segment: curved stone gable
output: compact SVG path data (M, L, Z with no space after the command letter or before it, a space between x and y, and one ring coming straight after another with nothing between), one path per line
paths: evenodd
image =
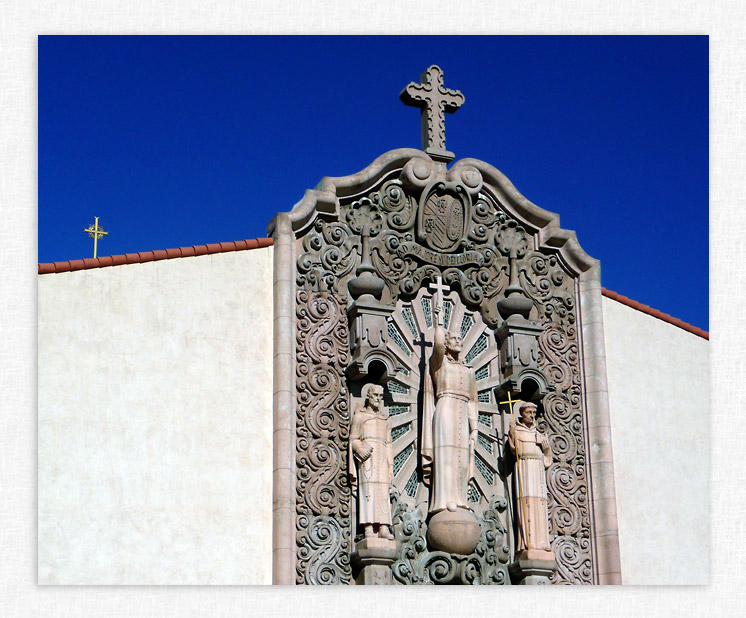
M408 300L439 277L456 292L463 306L479 312L484 323L494 330L500 329L506 295L516 282L531 302L528 317L540 332L535 373L543 401L544 414L540 424L552 440L553 462L547 473L552 544L558 562L555 583L619 583L619 563L598 262L583 251L574 232L560 229L559 216L530 203L497 168L476 159L461 159L448 168L416 149L387 151L359 173L339 178L326 177L288 213L279 213L267 229L275 243L275 358L274 575L276 583L347 583L351 581L350 555L354 532L346 474L350 403L370 368L363 359L352 374L345 365L361 348L344 312L352 301L347 285L363 265L384 283L380 304L391 308L401 299ZM395 347L384 332L379 359ZM394 360L378 378L384 381L393 377ZM507 383L495 386L494 397L504 394ZM512 388L521 389L520 378L514 378Z

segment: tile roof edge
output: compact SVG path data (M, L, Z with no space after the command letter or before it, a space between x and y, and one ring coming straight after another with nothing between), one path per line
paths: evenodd
M606 288L602 288L602 294L611 299L666 322L709 341L709 332L689 324L679 319L664 313L649 306L633 300L616 292L609 290Z
M50 274L120 265L142 263L160 260L246 250L268 247L273 245L273 238L256 238L251 239L161 250L150 251L94 258L38 264L38 274Z
M245 240L143 252L94 258L38 264L38 274L50 274L128 264L142 263L160 260L246 250L269 247L273 245L273 238L256 238ZM709 341L709 332L693 326L681 320L645 305L606 288L601 288L604 296L678 327L686 331L703 338Z

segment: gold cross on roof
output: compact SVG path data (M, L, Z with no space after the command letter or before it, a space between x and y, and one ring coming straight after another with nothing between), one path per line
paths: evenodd
M93 225L88 225L90 226L83 231L86 232L94 239L94 253L93 257L96 258L97 256L97 243L98 239L109 234L105 232L98 224L99 217L95 217L95 221Z

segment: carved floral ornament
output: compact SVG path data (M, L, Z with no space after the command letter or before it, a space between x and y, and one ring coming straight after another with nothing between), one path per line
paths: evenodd
M484 333L488 346L475 359L497 358L494 332L503 322L498 306L511 282L511 267L532 307L529 319L543 327L538 343L538 368L546 378L547 391L538 425L551 442L552 462L547 471L550 536L558 564L554 583L593 583L593 577L586 449L581 396L581 374L577 333L576 276L592 262L567 234L551 249L542 248L541 228L550 227L552 217L534 206L517 215L512 186L491 175L487 183L482 171L494 169L473 160L458 161L448 172L418 151L393 151L355 177L354 189L342 185L346 178L322 182L317 195L340 194L332 206L302 205L297 215L295 276L297 329L296 361L297 583L343 583L351 581L350 553L354 544L350 486L345 476L350 425L350 391L345 375L351 337L345 312L350 301L347 284L364 262L384 282L382 303L397 308L390 330L390 347L412 377L419 352L407 359L399 342L416 340L402 325L402 309L439 277L454 292L451 303L462 327L468 313L481 330L474 334L474 343ZM460 561L426 552L420 522L407 497L417 451L417 417L401 422L393 415L395 457L414 453L397 479L394 525L402 555L392 568L397 583L460 581L464 583L507 583L509 509L501 492L481 486L479 497L483 539L478 547L482 555ZM408 391L392 394L394 400L416 402L417 385L398 375ZM493 467L497 486L497 445L493 442L493 460L483 450L483 464ZM496 360L482 372L499 384ZM370 179L361 187L360 176Z
M450 171L445 180L436 180L436 166L420 158L409 159L400 171L386 175L370 190L355 199L340 200L340 221L317 217L302 242L302 250L297 263L297 285L307 290L323 290L335 293L346 293L344 285L362 259L362 239L370 238L371 259L376 272L387 284L388 302L412 296L425 284L441 276L446 284L459 291L462 302L471 307L478 307L486 323L494 329L502 322L496 303L509 283L509 258L519 259L518 273L524 289L537 299L537 311L561 315L569 320L574 301L573 294L562 291L562 284L568 273L559 258L533 250L533 237L524 224L509 217L496 197L484 190L481 174L475 167L467 166Z

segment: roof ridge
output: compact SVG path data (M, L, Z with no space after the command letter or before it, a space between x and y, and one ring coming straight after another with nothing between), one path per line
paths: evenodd
M705 339L709 341L709 332L694 326L683 321L644 304L638 302L618 293L602 287L602 294L610 299L615 300L630 307L659 319Z
M227 252L247 250L272 246L274 240L270 238L256 238L244 240L176 248L102 257L38 264L38 274L50 274L128 264L142 263L167 259L197 256Z

